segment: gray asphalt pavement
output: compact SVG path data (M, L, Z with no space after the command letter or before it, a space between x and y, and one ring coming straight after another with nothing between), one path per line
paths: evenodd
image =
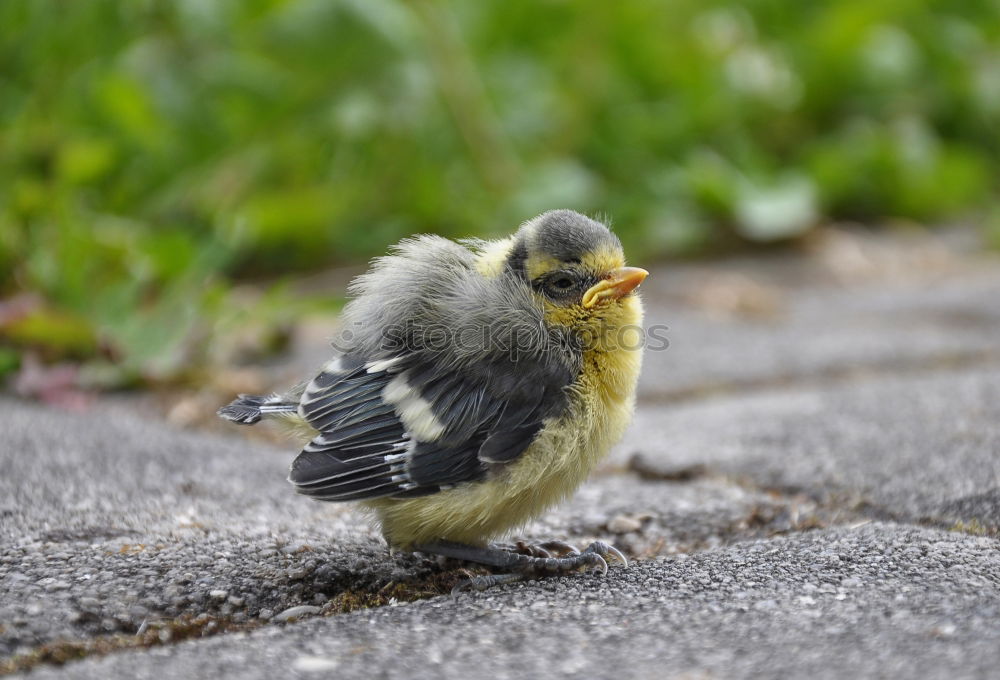
M317 677L412 678L603 677L712 678L997 677L1000 659L1000 268L989 258L967 256L943 244L916 247L861 243L849 269L824 251L809 258L758 259L656 270L644 289L651 322L669 325L670 349L648 353L635 425L597 474L572 500L523 530L523 537L611 541L636 559L628 569L519 584L454 598L442 594L462 575L455 567L409 555L390 555L364 516L349 506L319 504L294 495L283 477L294 450L249 441L236 429L218 434L180 430L119 401L76 414L0 399L0 669L46 678Z
M614 569L605 580L592 575L548 581L491 592L405 604L208 639L142 653L128 653L80 662L71 667L74 678L110 678L212 677L268 678L283 677L409 678L460 677L522 678L526 677L659 678L745 677L915 677L994 678L1000 663L1000 562L994 540L941 531L877 524L746 543L687 556L640 562L629 569ZM45 669L38 678L63 678L65 670Z

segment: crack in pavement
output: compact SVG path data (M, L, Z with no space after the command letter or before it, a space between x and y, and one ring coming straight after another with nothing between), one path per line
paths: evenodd
M392 605L401 602L412 602L449 593L458 582L467 576L466 570L443 570L429 560L423 560L422 568L414 571L422 576L371 584L367 587L343 589L320 606L293 605L276 614L267 614L262 618L247 618L230 615L202 613L198 615L185 614L175 617L156 617L144 620L134 633L118 633L71 639L53 640L0 660L0 676L27 671L41 665L60 666L87 658L138 649L177 644L183 641L251 631L266 625L293 624L298 621L319 616L334 616L359 610Z

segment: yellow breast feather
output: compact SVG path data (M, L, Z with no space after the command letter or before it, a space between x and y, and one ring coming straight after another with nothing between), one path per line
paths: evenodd
M573 493L620 438L631 419L642 358L641 335L642 306L637 296L630 296L618 302L620 308L608 321L605 332L613 337L598 341L584 352L580 375L570 388L570 405L566 413L547 422L532 444L515 462L491 472L487 481L462 484L432 495L410 499L378 499L364 503L376 514L387 542L400 548L438 540L447 540L480 546L525 524Z

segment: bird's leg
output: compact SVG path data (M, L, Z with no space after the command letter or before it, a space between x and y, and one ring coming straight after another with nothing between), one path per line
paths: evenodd
M627 560L623 554L613 547L603 542L595 542L582 552L574 551L562 557L540 557L494 547L477 547L449 541L438 541L414 546L414 550L503 569L509 572L476 577L460 582L451 592L455 594L469 588L484 590L495 585L510 583L522 580L553 575L560 575L596 566L604 576L608 569L607 559L611 559L627 566Z

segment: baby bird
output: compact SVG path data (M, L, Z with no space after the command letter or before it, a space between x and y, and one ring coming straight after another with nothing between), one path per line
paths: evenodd
M632 415L642 350L642 305L635 290L649 272L625 265L621 243L604 225L573 211L557 209L526 222L512 237L497 241L454 241L428 234L404 240L352 282L342 332L333 343L339 352L313 380L285 394L240 397L218 411L222 418L249 425L265 417L286 418L308 425L311 439L291 465L289 480L299 493L324 501L359 501L374 513L391 548L439 555L491 566L503 571L459 584L480 589L521 579L593 568L607 572L607 559L628 563L619 551L600 541L581 551L558 540L536 546L492 545L488 542L524 524L570 495L621 436Z

